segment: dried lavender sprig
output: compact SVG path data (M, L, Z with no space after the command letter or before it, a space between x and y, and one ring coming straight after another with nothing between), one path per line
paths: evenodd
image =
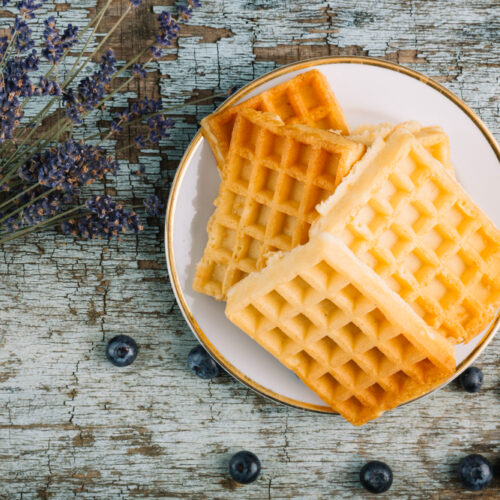
M122 120L118 121L116 125L121 125L125 123L128 126L141 123L143 120L157 116L163 115L183 108L187 106L200 104L200 103L221 97L225 97L231 94L228 91L227 92L204 97L189 102L166 108L162 108L160 111L151 113L145 114L126 122ZM113 135L113 131L111 129L107 135L96 144L96 146L100 146ZM90 136L84 138L85 141L90 141L99 138L102 132L98 132Z
M109 195L96 195L86 200L85 204L80 204L62 212L40 220L34 224L30 222L44 216L41 214L34 219L27 216L28 227L17 229L13 232L9 231L10 235L0 239L0 245L11 240L37 230L42 226L49 227L62 222L62 230L67 234L79 235L88 239L117 237L128 230L137 233L143 229L137 214L133 209L133 206L127 207L115 201ZM145 207L156 214L163 206L160 200L154 196L149 196L144 203ZM83 211L77 220L69 216L78 211ZM48 208L53 211L58 208L49 205ZM19 221L16 226L11 227L16 227L23 222ZM11 213L9 219L14 219Z
M20 31L27 27L26 23L20 24L18 16L16 16L15 21L14 27L11 31L11 37L8 44L6 49L0 61L0 71L2 71L6 63L9 59L12 54L12 52L17 45L17 41L20 35ZM25 0L21 0L17 5L19 12L21 15L21 21L34 17L33 11L41 7L42 4L35 4L32 2L26 2Z
M87 39L87 40L80 52L73 66L70 70L69 75L70 75L79 62L89 44L97 30L112 0L108 0L107 2L100 12L82 32L79 38L80 39L90 26L95 22L95 26L92 32ZM34 123L34 126L30 127L30 131L23 141L18 147L19 150L32 136L40 125L51 109L53 105L58 99L53 97L49 102L32 120L30 123ZM51 74L55 67L54 64L45 76L47 77ZM60 59L63 60L69 51L68 48ZM68 84L64 82L60 89L66 88Z
M98 46L88 57L86 61L76 71L76 69L88 46L90 42L93 38L106 12L112 1L113 0L108 0L103 9L100 18L99 18L87 40L74 63L61 87L65 89L72 81L81 71L95 54L96 54L103 44L101 42ZM112 30L116 29L117 25L115 24L112 28ZM108 33L108 36L112 33Z
M144 201L144 206L148 215L153 217L157 217L161 215L164 206L160 199L155 195L148 195Z
M22 151L20 145L16 152L8 159L4 165L8 165L13 162L18 162L13 164L5 176L8 180L12 175L12 171L16 170L24 160L27 155L38 150L43 149L55 140L58 140L60 136L68 130L73 124L71 120L67 118L59 121L55 124L31 145L26 149ZM96 110L120 91L134 79L134 77L130 77L129 79L98 102L96 104L94 108L82 114L82 118L86 116L91 112Z
M112 27L110 28L105 36L93 51L76 71L68 78L67 78L63 84L63 88L66 88L86 66L92 59L92 58L103 46L112 34L126 17L132 9L132 5L129 4L122 15Z
M60 130L57 132L56 139L64 132L64 130ZM42 196L46 198L49 191L45 191L42 195L39 196ZM109 96L104 100L106 100L112 97L110 96ZM10 212L9 217L12 217L12 213L11 214ZM51 221L46 221L46 223L51 223ZM37 200L41 197L38 197L34 199ZM209 96L208 99L212 98L212 96ZM161 131L160 134L158 137L162 136L161 135ZM22 153L24 154L27 152L25 151ZM60 123L57 125L60 126ZM118 89L121 90L121 89L122 88ZM181 107L183 106L178 106ZM155 115L158 116L160 115ZM67 128L69 127L64 127ZM33 199L32 202L34 201Z
M37 182L42 186L56 188L61 191L72 194L79 192L81 187L89 185L99 180L103 180L107 174L116 174L119 168L119 163L102 148L79 142L70 139L33 156L20 167L18 174L21 179L28 183Z
M56 188L51 188L33 199L4 216L0 218L0 224L1 224L11 217L20 213L21 211L30 206L30 205L43 198L55 191L56 191Z
M22 150L22 145L18 146L16 152L11 155L4 164L4 166L23 158L28 154L44 148L51 142L57 139L72 126L72 121L66 118L56 123L38 139L26 149ZM112 91L105 97L100 100L90 109L84 111L81 115L83 117L91 112L96 110L117 93L119 92L135 78L131 76L127 81ZM20 163L18 162L14 164L14 168L18 167ZM116 75L111 75L110 82L115 76Z
M26 143L28 139L34 132L34 130L31 131L20 146L17 148L18 153L17 157L23 155L39 146L44 147L51 141L58 138L63 133L71 127L71 125L67 123L66 126L60 127L60 132L54 136L51 130L43 136L33 145L26 151L22 151L22 146ZM130 78L123 84L117 89L111 93L108 97L101 101L99 103L96 108L101 105L112 97L129 83L134 78ZM114 79L121 74L126 69L131 66L138 57L126 65L113 76ZM113 27L107 36L109 36L114 29L118 26L126 14L127 10L126 11ZM86 65L92 55L92 53L89 57L76 73L69 81ZM14 154L7 160L6 164L16 160L16 155ZM173 18L169 17L167 24L176 23L176 22ZM164 20L160 14L159 19L165 25L165 18ZM62 88L68 84L64 83ZM165 30L164 26L160 31ZM102 45L105 40L103 40L100 45ZM41 142L46 139L45 143ZM128 8L132 8L130 4ZM99 47L93 52L95 53ZM150 59L147 64L152 60ZM59 127L59 123L56 125Z
M1 204L0 205L0 209L1 209L9 205L14 202L15 202L15 200L24 195L28 193L39 186L40 185L37 181L37 183L30 186L24 190L12 197L9 197L6 201Z
M83 37L87 32L90 28L96 24L99 25L112 1L113 0L108 0L107 2L101 9L90 21L80 33L76 43L80 42ZM80 52L81 55L85 50L96 31L97 27L96 27L88 38L86 43ZM70 50L68 47L61 58L62 61L66 57ZM53 65L45 76L47 77L51 74L54 69Z
M5 175L2 179L4 181L9 180L23 162L28 153L35 152L43 149L49 145L53 140L57 141L61 135L74 125L70 120L66 118L57 122L44 134L38 139L26 150L22 150L19 146L16 152L10 157L3 166L13 163ZM134 78L132 76L129 80L113 91L106 97L100 100L95 106L95 107L82 115L85 116L89 113L96 110L105 102L110 99Z
M81 71L102 45L102 42L90 55L78 70L75 70L84 54L90 42L93 38L112 0L108 0L107 2L98 15L94 18L95 22L95 26L85 43L83 47L79 52L78 56L61 87L63 91ZM44 108L41 112L38 113L34 119L36 120L36 127L32 129L28 135L23 141L22 145L24 145L30 137L31 137L48 113L57 99L52 99ZM68 48L60 59L64 59L69 51ZM46 76L50 75L55 66L53 66L49 71ZM87 28L83 30L82 35L87 31ZM112 30L116 29L117 25L115 25ZM121 22L119 19L118 24ZM108 33L109 36L112 33Z
M60 60L65 50L69 49L77 42L78 27L68 24L61 36L54 16L51 16L44 21L45 28L43 34L45 41L45 46L42 50L42 55L52 64L54 68Z
M2 112L0 115L0 140L2 144L11 144L13 133L18 126L23 115L21 105L21 99L35 95L47 94L52 93L53 87L43 79L43 83L44 88L36 86L31 80L29 73L37 70L39 65L39 58L35 50L24 56L17 56L10 59L7 63L1 75L1 86L0 91L2 103ZM6 158L3 154L1 158Z
M33 135L49 112L55 102L60 99L52 98L42 110L34 117L32 119L28 127L24 129L20 136L16 137L17 139L22 137L22 133L29 129L29 133L24 138L21 144L17 148L19 151ZM109 0L105 5L81 33L78 39L78 42L91 26L95 24L95 26L92 32L89 36L84 46L80 52L77 59L74 64L69 73L72 72L80 60L98 28L112 0ZM58 65L53 65L46 74L46 79ZM65 58L70 49L67 48L61 58L61 60ZM28 97L23 103L22 108L30 101Z
M0 245L17 238L28 234L36 231L42 227L51 226L55 225L65 218L69 218L69 216L79 210L85 208L85 205L80 205L55 216L28 227L19 230L11 233L7 236L0 239Z
M158 17L158 21L160 22L160 35L157 36L157 43L164 47L170 46L173 39L178 37L181 19L187 21L190 17L175 18L166 12L162 12ZM122 73L128 69L148 51L151 47L147 47L124 65L114 76L114 78L119 77ZM201 2L198 0L189 0L189 4L193 7L201 6ZM144 69L155 57L151 57L147 62L141 65ZM138 6L131 2L131 6ZM169 29L173 30L171 33ZM97 52L98 48L94 51Z
M62 228L65 233L80 235L88 239L117 237L128 230L130 230L137 234L143 228L135 211L130 211L119 202L114 201L109 195L99 195L88 199L85 204L86 208L90 213L86 215L82 215L79 220L68 221Z

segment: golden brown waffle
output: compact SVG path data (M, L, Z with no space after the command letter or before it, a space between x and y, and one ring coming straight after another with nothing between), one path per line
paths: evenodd
M404 127L415 135L415 136L434 158L441 162L448 170L450 174L454 175L454 169L450 161L450 151L449 138L442 128L438 126L423 127L416 121L401 123L398 127ZM367 146L371 146L377 138L385 139L395 130L395 126L389 123L382 123L375 125L368 124L356 127L348 137L352 140L362 143Z
M202 134L209 142L220 170L223 166L229 150L232 132L238 112L244 109L252 109L276 114L286 123L299 123L308 125L315 128L337 130L345 134L350 133L342 110L324 75L319 70L312 70L295 77L237 105L209 115L201 121Z
M454 343L470 340L488 326L496 316L500 303L500 232L463 189L442 167L407 129L399 128L393 132L386 141L378 140L354 168L332 197L316 208L322 215L311 229L311 235L327 231L343 240L354 253L376 271L433 328Z
M326 232L315 236L308 243L280 256L273 257L266 268L245 278L229 291L226 312L228 318L296 374L330 406L356 426L378 417L382 412L425 393L448 378L454 372L455 364L453 348L448 342L430 329L421 318L366 265L361 262L341 241Z
M285 251L307 241L310 225L318 215L314 206L330 196L351 167L363 154L365 147L336 134L299 124L284 126L276 115L248 109L241 111L235 123L230 151L227 163L227 174L222 181L215 204L217 208L210 220L207 228L209 237L202 260L198 265L193 285L196 291L210 295L220 300L224 299L229 288L249 273L264 266L268 253L280 250Z

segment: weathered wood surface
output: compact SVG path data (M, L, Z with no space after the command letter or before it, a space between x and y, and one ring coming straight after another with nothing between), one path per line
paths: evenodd
M156 222L138 237L125 237L121 243L82 242L51 233L8 244L0 254L0 498L138 498L163 497L224 498L365 498L356 478L361 464L370 459L382 459L391 465L396 479L387 498L458 498L462 495L453 472L460 457L471 452L483 453L498 464L500 447L500 373L498 359L499 335L478 361L485 374L485 388L477 395L467 395L454 384L431 397L392 412L392 416L357 430L337 417L312 414L274 404L253 393L227 375L207 383L191 375L185 366L186 354L197 343L179 312L170 288L164 259L162 227ZM400 62L439 80L465 100L498 137L500 130L499 88L500 70L500 2L488 0L431 2L423 0L396 1L206 0L170 54L145 81L132 87L116 106L137 95L162 95L165 104L178 103L247 82L280 65L309 57L330 54L370 55ZM213 109L213 104L186 107L171 141L157 150L124 159L118 179L108 187L122 198L156 192L165 198L180 156L197 129L197 121ZM160 10L162 0L144 5L110 41L122 59L131 55L155 35L154 13ZM242 448L255 451L263 462L263 475L254 485L237 488L226 476L229 455ZM140 356L131 367L116 370L103 357L105 342L118 332L132 334L140 345ZM59 19L84 24L94 10L95 0L71 1L52 0L42 8L46 15L54 11ZM125 8L127 0L117 0L106 22L111 24ZM140 183L131 175L140 160L147 168L146 182ZM498 480L482 497L500 496ZM4 11L0 27L5 27L10 14Z

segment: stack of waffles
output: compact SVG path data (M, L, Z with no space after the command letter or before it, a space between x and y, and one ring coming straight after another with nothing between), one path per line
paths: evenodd
M227 302L225 316L290 369L327 404L355 425L361 425L386 411L423 394L448 380L455 370L454 344L472 340L493 321L500 306L500 232L456 181L449 157L449 139L440 127L424 127L417 123L365 125L350 132L342 111L323 74L313 69L237 105L215 113L202 120L202 130L216 157L222 182L208 226L208 241L193 282L194 290Z

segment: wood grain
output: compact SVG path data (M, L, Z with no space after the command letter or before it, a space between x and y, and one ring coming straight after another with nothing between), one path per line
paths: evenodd
M393 411L389 417L357 429L337 417L312 414L270 403L225 375L208 383L192 376L186 367L186 355L196 343L175 302L165 266L161 220L151 220L151 224L139 237L125 236L122 242L81 242L51 232L8 244L0 254L0 498L292 498L368 498L356 479L362 463L373 458L386 461L394 469L394 484L386 498L463 498L454 473L458 459L471 452L482 453L498 464L500 448L500 377L498 336L477 363L485 372L485 386L478 395L467 395L454 384L424 400ZM175 105L247 82L280 65L308 57L330 54L355 54L379 57L410 66L441 82L466 101L498 137L500 130L499 88L500 72L500 2L487 0L430 2L423 0L383 1L206 0L169 54L144 81L134 85L112 105L118 110L136 96L162 97L165 105ZM189 105L176 115L178 125L171 139L155 150L123 156L120 174L106 188L121 198L140 198L155 191L165 199L179 159L197 129L199 119L214 109L215 103ZM146 2L110 40L120 59L133 55L154 36L154 17L168 1ZM232 453L245 448L257 453L263 464L263 474L255 484L240 488L227 478L227 462ZM118 332L133 335L141 346L138 359L132 366L118 370L105 361L103 352L106 341ZM95 10L95 0L65 1L49 0L42 9L44 16L54 13L60 21L84 25ZM128 0L116 0L106 21L108 27L125 10ZM91 122L86 133L105 128L109 113ZM500 497L498 480L478 498ZM143 182L133 175L140 162L147 167ZM2 11L0 28L5 28L13 17L10 11ZM43 15L33 30L40 37Z

